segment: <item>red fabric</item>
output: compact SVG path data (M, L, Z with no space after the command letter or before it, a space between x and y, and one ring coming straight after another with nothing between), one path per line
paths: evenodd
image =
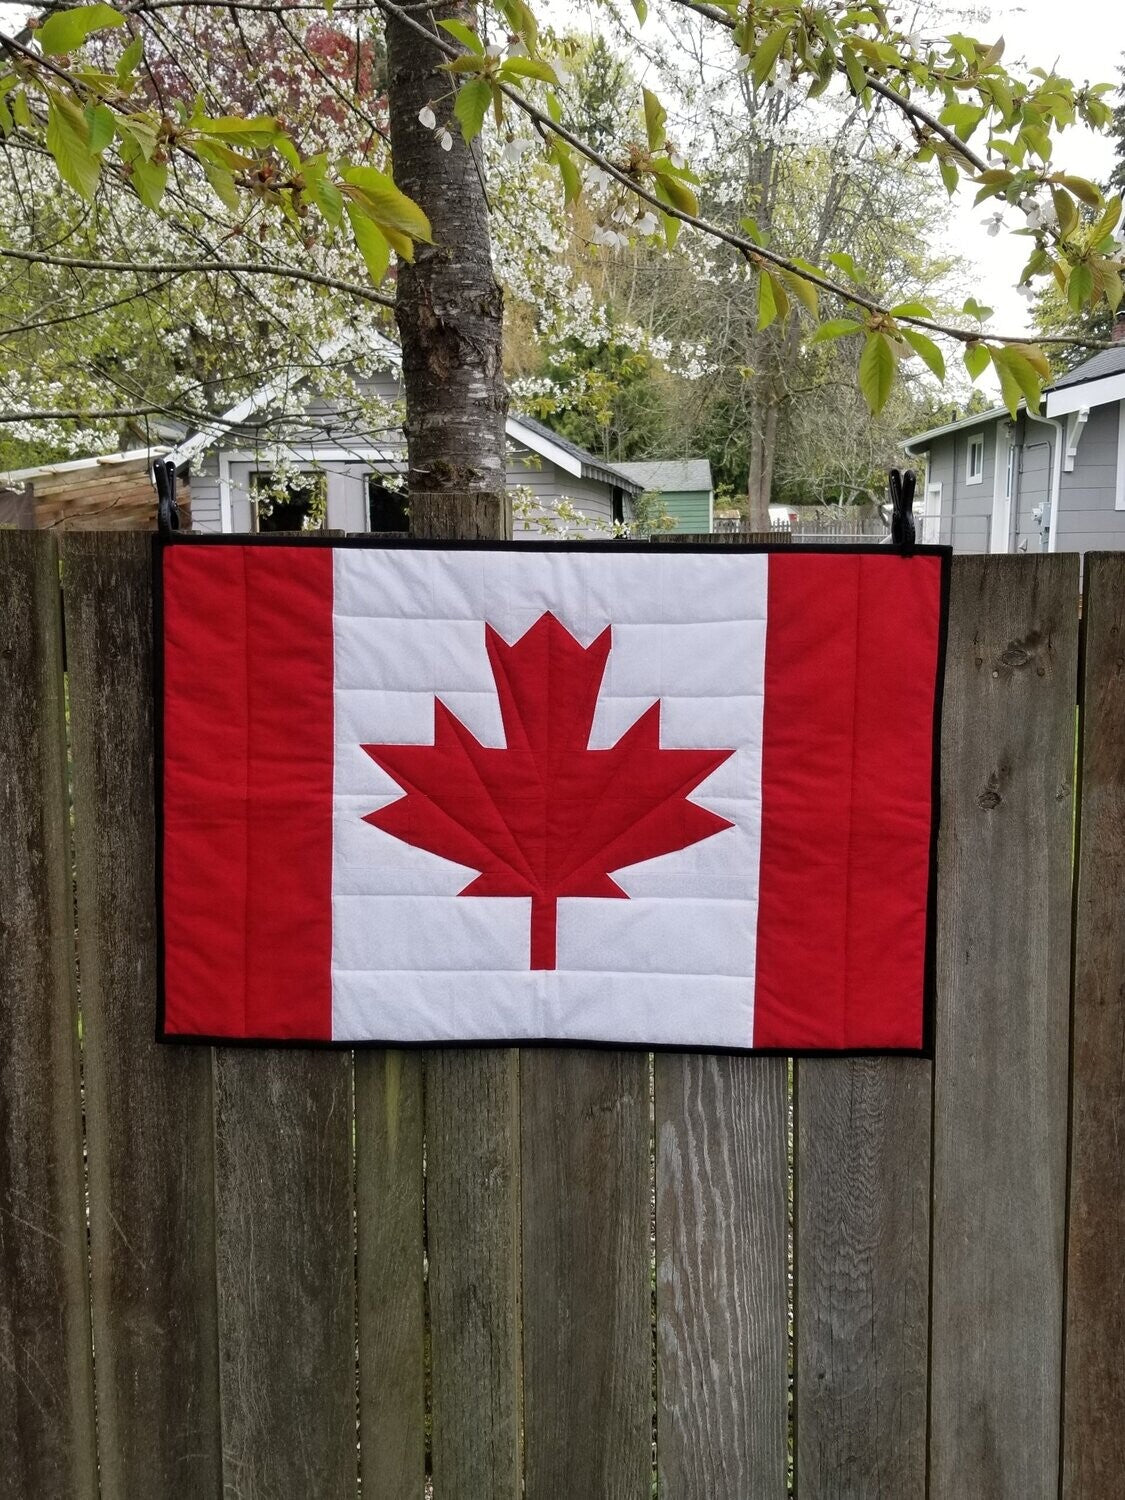
M276 546L216 548L185 544L163 550L164 676L163 724L165 1032L208 1036L328 1039L331 1035L331 930L333 710L332 553L329 549Z
M689 794L731 754L731 750L669 749L660 746L660 703L653 703L611 749L586 748L612 640L609 626L586 649L548 612L518 641L510 646L488 625L485 629L487 650L497 686L507 749L485 748L440 700L436 700L434 745L364 745L366 752L402 786L407 795L368 815L366 821L406 842L481 871L460 894L476 896L532 896L530 967L550 970L556 966L556 918L558 897L626 897L609 872L691 845L731 825L729 821L687 800Z
M754 1039L756 1047L792 1049L919 1048L923 1042L923 1001L930 857L934 683L940 631L941 560L937 557L808 554L798 549L770 556L765 672L762 781L763 796Z

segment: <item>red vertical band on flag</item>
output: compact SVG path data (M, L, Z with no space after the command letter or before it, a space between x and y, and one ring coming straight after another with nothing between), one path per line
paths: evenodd
M934 698L941 628L942 574L940 557L861 554L810 554L797 548L770 556L765 670L760 881L753 1045L789 1049L916 1049L923 1045L927 920L931 851Z
M333 709L332 550L279 545L214 548L183 543L163 550L163 842L164 1028L166 1034L329 1040L331 1032Z

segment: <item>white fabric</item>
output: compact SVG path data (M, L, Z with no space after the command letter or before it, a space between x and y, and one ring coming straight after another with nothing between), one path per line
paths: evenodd
M333 1034L337 1039L415 1041L529 1038L748 1047L752 1036L760 829L762 720L768 557L677 553L654 546L652 553L510 552L337 549L334 554L335 726L333 865ZM558 968L550 972L529 970L530 898L458 896L477 872L404 843L362 821L364 815L402 795L396 783L360 748L364 743L433 744L435 694L486 746L504 746L503 727L483 634L486 622L513 643L549 609L584 646L611 624L612 644L590 741L591 748L611 747L657 698L661 701L661 746L736 750L690 798L736 824L683 850L613 872L631 900L564 898L558 904Z

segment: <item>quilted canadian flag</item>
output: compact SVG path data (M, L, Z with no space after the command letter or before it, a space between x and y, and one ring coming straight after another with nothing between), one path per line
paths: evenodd
M546 1041L783 1051L929 1050L937 737L948 557L944 551L529 543L490 546L329 544L180 539L158 547L162 1038L403 1044Z

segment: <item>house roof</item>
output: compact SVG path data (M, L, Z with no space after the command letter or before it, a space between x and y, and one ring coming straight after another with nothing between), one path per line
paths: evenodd
M1052 382L1050 389L1053 391L1109 376L1125 373L1125 340L1109 348L1100 350L1072 370Z
M933 440L950 433L991 421L996 421L1008 415L1007 407L997 405L915 435L906 440L903 446L908 453L915 453L927 449Z
M582 477L593 478L635 494L641 493L643 485L623 471L620 465L609 464L535 419L519 414L508 416L506 425L509 438L526 446L543 457L548 458L566 471Z
M66 460L18 470L0 472L0 485L20 484L50 477L100 468L148 464L169 452L167 446L153 446L103 455L90 456L75 460Z
M506 420L507 437L576 476L592 478L639 494L642 486L624 476L592 454L532 418L509 415ZM226 433L244 423L257 412L267 407L288 388L288 374L283 374L259 388L208 425L179 443L168 455L178 468L192 461L221 439ZM383 365L401 370L402 355L399 345L377 333L366 339L367 352L376 354ZM335 357L346 347L353 335L348 329L321 347L318 354L326 361Z
M615 465L616 469L627 477L636 481L643 489L667 493L688 492L710 492L712 488L712 478L709 460L704 457L680 460L656 460L619 463Z

